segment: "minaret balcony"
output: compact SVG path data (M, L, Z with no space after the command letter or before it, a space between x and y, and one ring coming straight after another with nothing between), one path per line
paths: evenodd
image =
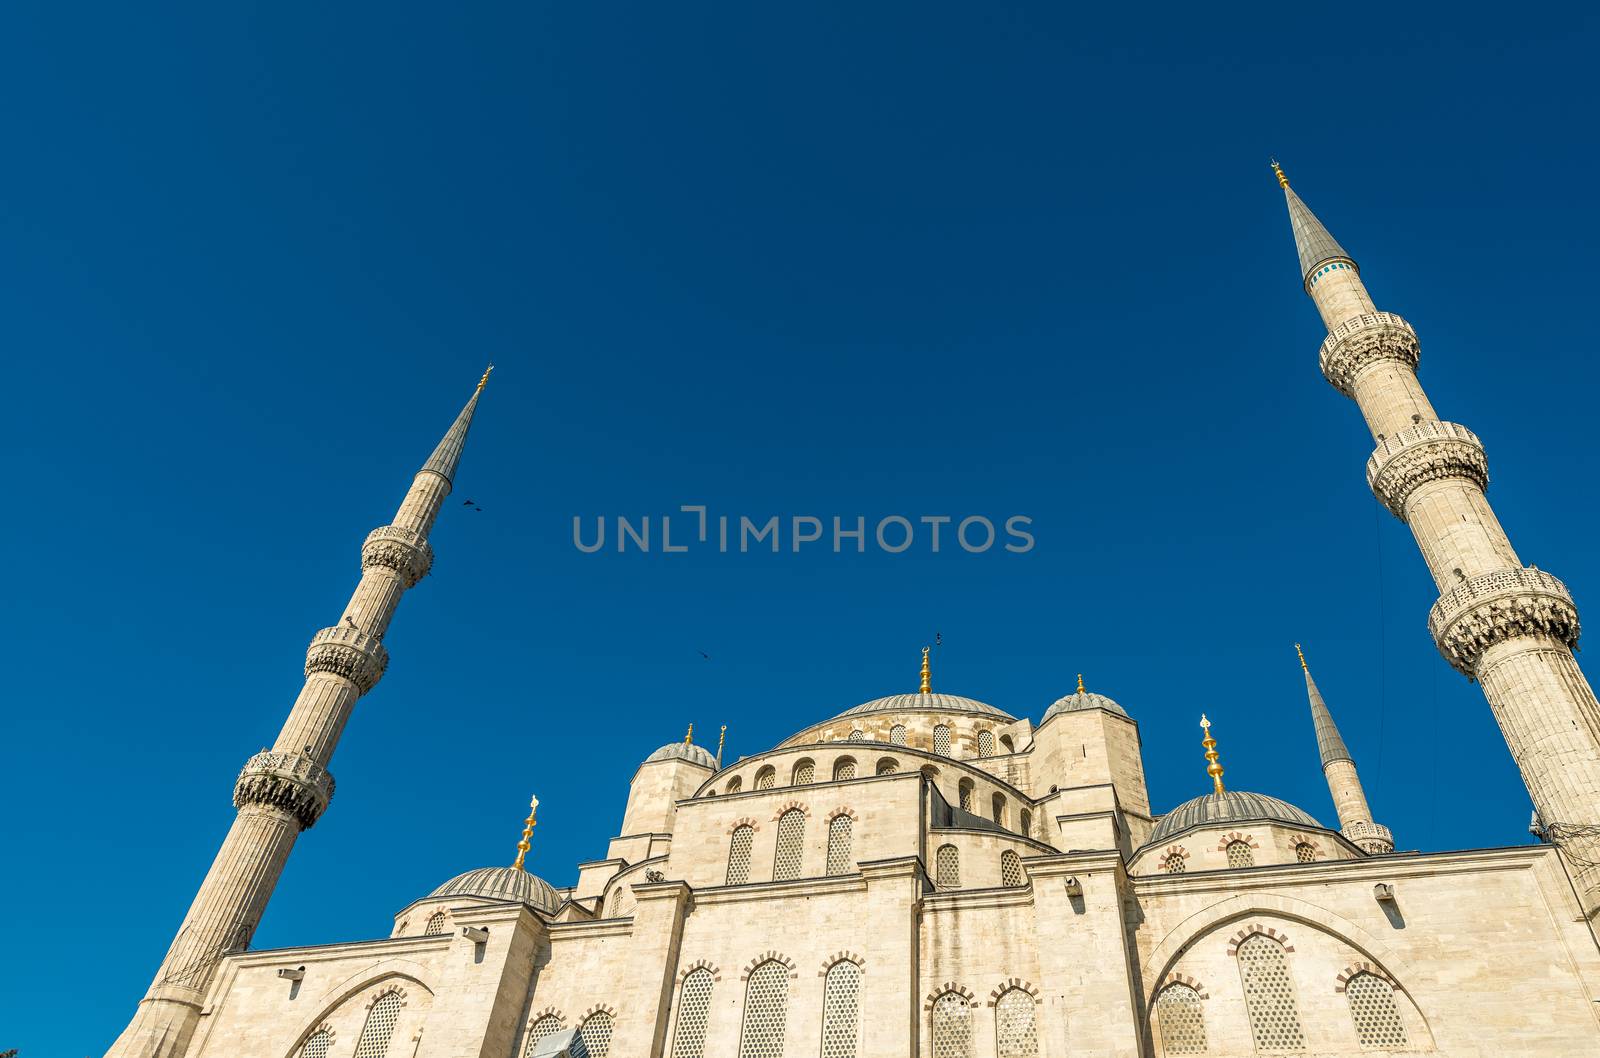
M1349 824L1341 828L1342 835L1356 845L1371 854L1385 854L1394 851L1394 842L1390 829L1383 825L1368 821L1362 821Z
M1353 317L1341 323L1331 331L1320 347L1320 362L1324 377L1345 396L1355 398L1354 379L1371 364L1386 360L1400 361L1414 370L1419 362L1420 348L1414 329L1400 316L1386 312L1373 312Z
M316 633L308 649L305 670L307 678L317 673L330 673L348 679L358 687L362 694L369 692L382 677L388 662L387 651L377 638L346 625L325 628Z
M373 530L365 540L362 549L362 568L364 572L375 567L389 568L399 575L408 590L429 573L433 559L431 547L422 535L397 525L386 525Z
M325 810L333 795L335 786L332 774L311 758L302 754L264 751L250 758L242 769L235 786L234 803L237 809L252 805L278 808L294 815L304 830L310 828Z
M1454 668L1473 679L1481 656L1491 646L1510 639L1529 636L1546 636L1576 648L1580 632L1579 616L1567 587L1558 578L1535 568L1508 568L1484 573L1464 580L1458 587L1440 597L1429 613L1429 629L1442 655Z
M1431 481L1456 479L1470 481L1481 490L1486 488L1489 480L1486 456L1479 438L1463 425L1440 421L1425 421L1406 428L1381 440L1367 463L1367 482L1377 497L1395 516L1404 520L1405 502L1416 488Z

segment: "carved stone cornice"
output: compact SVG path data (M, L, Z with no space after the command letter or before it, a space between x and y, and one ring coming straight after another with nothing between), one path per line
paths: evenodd
M1404 520L1404 502L1417 487L1431 481L1457 479L1469 480L1481 490L1488 486L1488 471L1485 453L1478 437L1462 425L1440 421L1430 421L1416 424L1382 440L1367 462L1367 481L1377 498L1396 516Z
M1477 663L1485 651L1496 643L1523 636L1549 636L1575 648L1580 634L1579 616L1568 589L1559 579L1538 569L1505 569L1477 575L1439 598L1429 613L1429 629L1444 658L1461 673L1474 678Z
M317 632L307 652L305 673L308 677L316 673L330 673L349 679L365 694L375 686L385 671L388 659L387 651L377 639L349 626L334 626Z
M1343 836L1370 854L1386 854L1394 851L1394 843L1391 831L1386 826L1372 822L1356 822L1345 826L1340 830Z
M1324 375L1332 385L1347 396L1354 398L1353 380L1367 365L1384 360L1398 360L1414 370L1419 362L1420 347L1412 326L1400 316L1385 311L1359 315L1342 323L1332 330L1321 346L1320 363Z
M257 805L279 808L294 815L304 830L313 826L331 800L335 785L332 775L317 762L301 754L264 751L250 758L241 771L234 789L235 808Z
M397 526L389 525L377 528L370 533L362 546L362 571L375 567L389 568L399 575L408 590L429 573L433 559L431 547L422 535Z

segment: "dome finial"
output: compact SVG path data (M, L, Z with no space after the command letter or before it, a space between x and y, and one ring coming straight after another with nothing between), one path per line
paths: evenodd
M1082 672L1077 675L1077 693L1081 695L1087 692L1086 691Z
M919 694L927 695L931 693L930 648L925 646L922 650L922 662L921 666Z
M1308 666L1304 657L1300 643L1294 643L1297 655L1304 671L1308 672Z
M517 846L518 852L512 865L513 869L525 870L524 863L526 855L530 848L532 832L536 824L536 810L539 802L536 796L531 796L530 801L530 812L525 822L520 841Z
M717 754L716 755L716 767L720 771L727 728L727 724L723 724L720 729Z
M1219 762L1219 756L1215 749L1217 742L1211 735L1210 729L1211 725L1207 717L1203 713L1200 724L1206 734L1201 744L1206 748L1205 758L1208 762L1207 771L1214 783L1214 793L1219 794L1225 792L1222 777L1224 770Z
M491 373L495 367L490 361L476 388L476 393L481 394Z
M694 727L692 721L688 726L684 741L684 745L693 745L693 739L692 739Z
M1290 188L1288 178L1275 158L1271 158L1270 164L1277 178L1281 188L1286 190Z

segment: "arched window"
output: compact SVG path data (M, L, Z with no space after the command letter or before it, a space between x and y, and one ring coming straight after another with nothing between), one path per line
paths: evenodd
M890 742L895 745L903 746L907 744L907 728L902 724L896 724L891 728L890 735Z
M1167 855L1163 862L1163 867L1166 873L1173 874L1184 873L1186 869L1185 858L1181 852L1172 852Z
M322 1029L313 1034L304 1044L301 1051L301 1058L327 1058L332 1041L332 1034L326 1029Z
M401 997L396 992L387 992L372 1006L355 1048L354 1058L385 1058L402 1005Z
M860 742L864 740L864 733L858 729L851 731L848 737L848 741L855 742Z
M840 960L828 970L825 981L822 1034L821 1058L856 1058L859 1015L859 991L860 967L848 960Z
M922 766L920 770L922 775L929 780L935 780L939 774L939 769L935 766L930 764Z
M1203 1054L1208 1050L1201 997L1195 989L1185 984L1173 983L1164 988L1157 997L1156 1008L1164 1055Z
M1007 755L1015 752L1014 743L1010 735L1001 735L999 741L1003 751Z
M605 1058L609 1053L609 1048L613 1032L613 1022L611 1016L604 1011L598 1011L586 1019L579 1028L579 1036L585 1049L585 1053L592 1058Z
M949 991L939 996L933 1004L932 1019L933 1058L971 1058L972 1024L971 1011L965 998L957 992Z
M766 790L774 788L776 780L775 769L771 766L766 766L759 770L755 778L753 789L758 790Z
M424 935L431 936L445 934L447 917L444 910L434 912L427 920L424 929Z
M776 960L769 960L756 968L747 980L743 1025L741 1031L738 1058L783 1058L785 1050L786 1024L789 972L784 964Z
M1241 840L1235 840L1228 843L1226 847L1227 862L1230 868L1253 867L1253 851L1249 844Z
M849 757L844 757L836 761L834 766L833 777L835 781L854 779L856 775L856 763L854 759Z
M897 759L886 757L881 759L877 762L876 769L876 775L887 775L896 774L900 768Z
M973 811L974 785L971 779L962 779L958 784L959 807L968 812Z
M742 785L742 778L739 776L734 776L727 781L726 792L729 794L734 794L740 792Z
M996 1049L998 1058L1037 1058L1039 1052L1034 999L1027 991L1015 987L1005 991L995 1005L996 1033Z
M610 909L607 917L614 918L621 917L623 912L623 903L627 886L619 885L613 891L610 901Z
M713 973L703 966L686 976L680 988L677 1022L675 1030L671 1058L704 1058L709 1008L713 984Z
M1010 887L1019 887L1025 884L1025 879L1020 858L1016 852L1008 849L1003 851L1001 855L1001 881L1003 886Z
M807 785L813 783L815 772L815 764L813 760L806 758L796 763L793 771L792 780L792 785Z
M933 737L934 753L949 756L951 752L951 739L950 728L945 725L938 725L934 728Z
M1294 847L1297 861L1303 863L1315 862L1316 857L1316 852L1314 847L1308 842L1299 842Z
M992 798L991 806L992 812L992 816L994 823L1000 826L1005 826L1005 812L1006 804L1004 796L999 793L995 793Z
M804 811L797 807L783 813L778 822L776 846L773 874L774 881L788 880L800 877L804 831L806 819Z
M1304 1036L1298 1017L1296 997L1285 953L1281 945L1266 935L1257 932L1238 946L1237 955L1251 1028L1256 1049L1263 1052L1304 1050Z
M558 1015L550 1014L539 1018L531 1027L524 1050L524 1058L533 1054L534 1050L539 1043L549 1036L561 1030L562 1022Z
M726 881L727 885L741 885L748 883L751 853L753 842L753 828L748 825L741 825L734 830L731 839Z
M853 835L853 819L848 815L842 814L835 817L829 822L826 872L829 876L850 873L854 866L851 855L851 847Z
M1370 972L1362 972L1350 978L1345 987L1346 996L1354 1022L1359 1044L1363 1047L1378 1049L1401 1049L1408 1046L1408 1039L1390 982Z
M937 849L935 863L935 885L938 890L951 890L960 888L960 871L959 852L955 845L945 844Z
M993 732L989 729L979 730L977 737L977 749L979 757L987 757L994 755L995 740Z
M1027 809L1021 809L1019 815L1019 832L1024 835L1031 836L1031 812Z

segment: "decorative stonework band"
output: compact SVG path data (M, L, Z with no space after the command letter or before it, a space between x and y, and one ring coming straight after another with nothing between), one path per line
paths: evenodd
M363 572L376 566L388 568L398 573L408 590L429 573L433 559L431 547L421 535L394 525L378 527L370 533L363 544L361 556Z
M1414 370L1419 361L1420 349L1416 335L1410 324L1398 315L1384 312L1359 315L1343 323L1332 330L1321 346L1320 361L1323 374L1332 385L1348 397L1354 397L1353 380L1368 365L1383 360L1395 360L1405 364Z
M1489 481L1486 457L1478 437L1465 427L1454 423L1434 421L1418 423L1382 440L1367 462L1367 482L1381 503L1396 516L1404 520L1404 504L1416 487L1432 481L1458 479L1469 481L1483 491Z
M387 651L377 639L349 626L334 626L320 631L314 636L307 653L305 673L308 677L316 673L330 673L349 679L365 694L371 690L382 677L388 662Z
M1372 822L1354 822L1342 828L1341 832L1344 837L1370 854L1386 854L1395 850L1391 831L1386 826Z
M1579 616L1567 588L1559 579L1535 568L1497 570L1475 576L1440 598L1433 606L1429 618L1429 629L1443 657L1467 677L1474 677L1478 661L1490 646L1513 638L1539 635L1554 638L1575 648L1580 634Z
M335 786L333 777L326 769L310 758L300 754L263 751L250 758L242 769L235 786L234 801L236 809L258 804L288 811L294 815L304 830L312 827L330 802Z

